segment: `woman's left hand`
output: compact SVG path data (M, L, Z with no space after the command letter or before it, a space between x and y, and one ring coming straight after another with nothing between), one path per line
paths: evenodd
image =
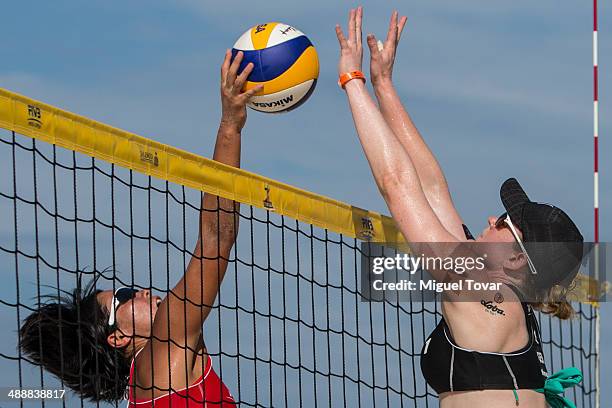
M394 11L391 17L386 40L381 50L379 44L376 38L373 34L368 35L367 40L371 55L370 68L371 81L374 86L385 81L390 81L392 76L393 67L397 48L401 35L407 21L407 17L403 16L398 21L398 12Z
M363 52L362 43L362 18L363 10L360 5L357 9L351 9L349 13L348 28L348 38L347 40L339 24L336 25L336 34L339 42L341 54L338 64L338 74L341 75L353 71L362 71L362 65Z

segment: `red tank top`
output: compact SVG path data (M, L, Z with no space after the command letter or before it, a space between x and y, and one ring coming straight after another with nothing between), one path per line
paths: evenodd
M203 375L198 378L192 385L187 388L181 389L153 399L136 399L133 394L134 389L133 384L134 359L132 360L128 385L128 408L164 408L168 407L177 408L204 408L208 407L223 408L236 408L236 404L231 394L212 368L212 361L209 355Z

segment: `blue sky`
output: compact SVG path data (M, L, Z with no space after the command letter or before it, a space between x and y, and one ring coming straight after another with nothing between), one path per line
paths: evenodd
M345 23L346 11L356 3L320 1L298 2L265 1L264 5L237 1L105 1L8 2L3 8L6 19L0 27L1 44L0 86L204 156L210 156L220 113L218 92L219 68L224 52L249 26L270 20L290 23L307 34L319 52L321 71L316 91L307 103L290 114L270 116L251 111L243 139L243 168L362 207L387 213L359 146L344 94L335 85L338 48L333 29L335 22ZM506 177L518 177L533 200L556 203L572 216L587 239L592 239L592 16L589 2L526 1L500 2L447 0L435 2L365 1L364 31L383 37L393 7L409 17L398 55L393 79L411 115L445 170L457 207L472 231L483 229L486 217L501 212L498 187ZM601 241L612 241L612 191L609 178L612 164L606 157L610 150L608 118L612 117L608 96L612 94L609 76L612 8L604 2L600 9L600 63ZM612 336L611 307L602 306L602 361L611 358L612 349L606 340ZM602 384L611 384L612 371L603 367Z

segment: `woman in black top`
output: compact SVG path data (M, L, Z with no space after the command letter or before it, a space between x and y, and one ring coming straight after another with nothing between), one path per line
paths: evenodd
M423 346L422 368L427 382L439 393L441 407L546 407L545 395L534 390L544 387L548 376L540 343L539 329L533 314L534 308L564 319L571 315L573 309L563 298L567 285L575 278L582 254L582 236L566 213L554 206L532 202L515 179L509 179L502 185L500 193L506 212L501 217L488 217L488 227L474 240L453 204L447 183L440 167L404 108L392 83L392 73L396 48L407 19L393 12L385 43L379 42L371 34L366 37L371 54L370 73L378 107L368 92L361 72L362 56L362 7L350 11L347 38L338 24L336 31L341 50L338 67L339 83L346 92L357 132L377 184L400 230L413 251L432 257L455 257L466 251L478 252L476 248L480 243L494 250L484 263L484 271L468 274L478 280L494 282L500 285L498 290L484 294L480 301L462 301L455 292L445 291L442 297L442 320ZM453 282L458 275L443 269L432 268L427 270L438 282ZM533 249L529 244L560 241L577 244ZM427 245L414 243L435 243L439 245Z

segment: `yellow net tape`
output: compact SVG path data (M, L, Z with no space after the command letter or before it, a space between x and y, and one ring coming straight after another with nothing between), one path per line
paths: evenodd
M359 208L236 168L142 137L34 100L0 88L0 127L59 146L161 179L278 213L331 231L362 239L370 239L376 242L395 242L403 240L392 219L377 213Z
M351 237L374 242L400 243L404 241L392 218L319 195L240 169L229 166L168 145L162 144L135 134L116 128L0 88L0 127L23 135L68 149L164 180L281 214L309 224ZM594 303L588 299L598 299L602 289L601 285L592 278L581 275L573 292L578 300Z

